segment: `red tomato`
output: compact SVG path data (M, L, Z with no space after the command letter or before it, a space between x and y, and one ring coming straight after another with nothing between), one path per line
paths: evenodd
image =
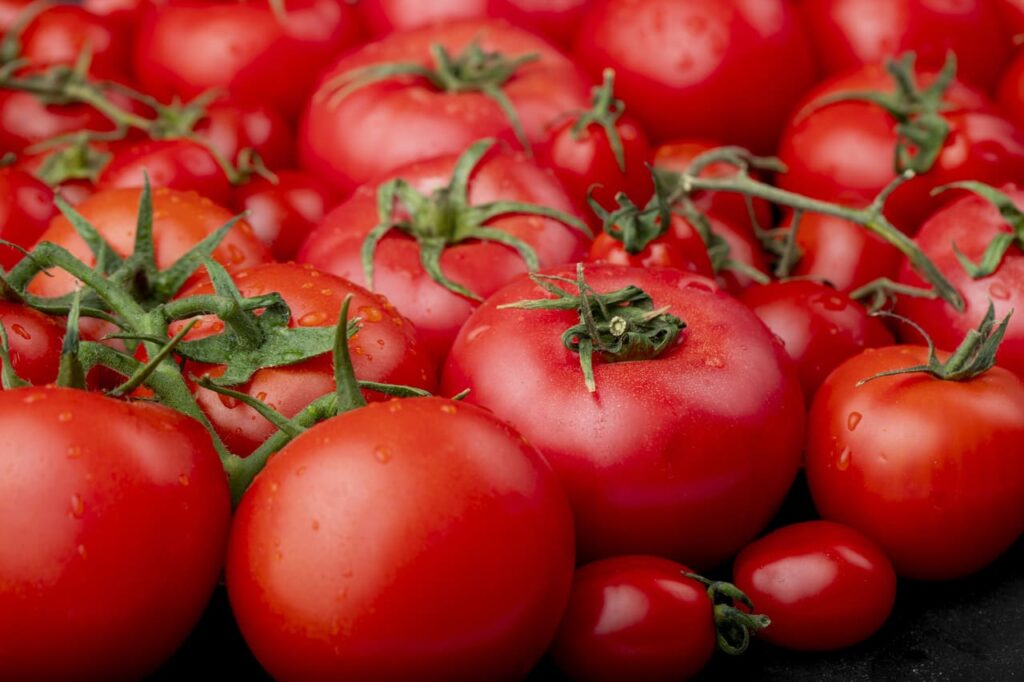
M512 122L495 100L477 91L448 92L432 86L426 79L405 77L373 83L354 90L339 101L331 97L338 91L337 79L365 67L389 63L415 63L432 69L435 65L430 46L442 45L454 59L475 41L484 51L501 53L508 61L534 53L538 58L519 67L509 79L499 85L516 112L528 141L540 142L555 119L562 114L587 108L586 84L578 70L566 57L541 39L501 22L464 21L393 34L341 58L325 73L307 108L300 132L299 149L302 165L346 191L403 165L417 161L461 152L480 138L493 137L515 144L517 140Z
M998 268L990 275L974 280L957 259L953 246L975 263L980 262L990 242L999 235L1013 231L993 205L981 197L972 195L963 198L938 211L924 225L914 241L938 267L965 299L964 311L957 311L946 303L908 296L899 296L896 311L920 325L940 349L953 351L971 328L976 328L984 316L991 300L1000 319L1012 310L1024 311L1024 252L1019 245L1011 245ZM998 354L998 364L1024 377L1024 315L1015 314L1011 318ZM922 285L921 277L903 260L897 281L918 286ZM1001 189L1016 204L1024 209L1024 191L1012 184ZM920 335L910 327L901 328L901 335L905 340L919 343Z
M748 226L749 220L740 224L729 218L719 219L713 215L707 215L708 222L713 234L722 240L728 249L728 256L731 261L768 276L768 264L760 242ZM733 268L723 268L716 273L716 278L720 286L735 296L754 284L755 280L750 274ZM681 236L692 229L687 222L674 220L673 223L676 234Z
M1013 37L1015 42L1024 31L1024 0L996 0L995 4L1001 15L1007 27L1008 31Z
M809 403L821 383L831 371L845 360L868 347L878 347L894 344L893 337L880 320L869 316L864 308L844 294L826 285L808 280L791 280L749 288L740 298L783 343L787 352L797 365L805 398Z
M621 556L590 563L576 570L568 606L550 653L558 667L572 679L581 682L620 682L627 679L639 682L675 682L688 679L705 667L716 649L716 634L711 601L704 585L684 575L690 570L676 562L654 556Z
M281 18L276 17L268 2L212 3L201 0L176 0L154 7L141 22L136 38L133 63L135 74L146 90L165 101L177 94L187 100L211 88L223 89L239 102L269 105L289 115L296 114L319 73L334 55L355 44L359 37L354 9L345 0L288 0Z
M235 190L233 205L237 211L250 211L247 219L257 237L271 250L276 261L287 261L295 258L299 248L316 225L321 222L327 212L337 204L337 193L318 177L301 171L282 170L276 172L277 183L258 176Z
M850 75L826 81L808 95L803 106L790 122L781 142L778 154L789 170L778 178L779 187L810 196L860 207L869 204L882 189L895 178L894 156L897 140L894 118L877 105L858 101L839 102L816 107L814 103L824 97L844 92L871 90L893 92L892 78L879 65L870 65ZM931 197L932 189L952 182L969 179L995 184L1012 180L1024 173L1024 135L1011 122L994 112L979 94L955 84L943 99L948 108L943 114L950 127L950 132L932 169L897 188L886 204L885 214L897 228L912 234L929 214L956 196L953 192ZM931 78L921 77L922 83L927 86Z
M525 676L552 640L569 594L573 567L572 517L557 480L541 456L509 426L484 410L435 397L372 404L316 425L276 454L243 498L234 518L226 568L227 586L235 616L251 650L274 678L286 680L334 679L517 680Z
M655 139L663 141L685 136L701 136L730 139L761 152L773 150L787 115L804 91L814 82L814 67L809 44L802 31L795 8L783 0L608 0L594 4L586 15L574 46L574 54L596 79L607 66L616 70L619 93L629 110Z
M0 300L0 322L3 326L8 340L12 366L19 377L35 385L47 384L56 380L59 367L64 327L53 318L20 304Z
M516 25L543 36L561 46L567 47L572 44L587 10L593 0L488 0L487 6L490 16L496 16L507 20Z
M421 350L415 331L382 296L375 295L343 279L297 264L269 263L240 272L233 277L243 297L250 297L271 292L279 292L292 311L289 327L334 327L345 295L353 294L352 312L362 320L360 330L349 341L356 377L363 380L412 386L434 392L437 382L437 367L425 351ZM296 364L260 369L244 384L232 388L258 398L289 418L293 417L314 400L335 390L332 356L328 353ZM248 455L276 432L276 428L254 410L235 399L201 388L196 388L197 401L226 445L235 454ZM211 315L197 323L186 340L198 339L223 331L223 323ZM225 367L189 364L189 374L220 376ZM212 283L203 282L180 293L179 298L214 293ZM367 399L384 399L382 395L368 392Z
M0 664L5 676L21 680L76 679L139 680L172 655L198 621L220 575L230 519L230 502L225 476L207 433L195 421L163 406L115 401L94 393L50 386L0 392L0 445L6 462L0 473L0 581Z
M288 122L278 111L264 104L242 104L222 99L206 106L206 116L195 126L195 134L213 146L227 161L236 162L242 149L249 149L257 153L262 161L268 168L275 169L292 164L294 141Z
M0 32L6 32L13 26L26 7L31 4L32 0L0 0Z
M566 348L561 335L581 320L576 310L499 309L504 304L549 296L527 276L517 279L487 300L463 326L448 358L441 387L448 394L471 388L467 401L487 407L521 431L544 454L562 480L575 512L579 555L585 560L627 553L653 553L705 568L725 559L753 537L766 524L783 499L798 469L803 432L804 407L796 372L781 345L745 306L717 289L710 280L669 269L644 270L610 265L587 265L585 282L597 292L610 292L635 284L651 297L655 310L664 307L687 323L685 329L659 357L614 363L597 351L593 368L596 392L586 389L579 355ZM550 272L575 278L574 268L564 267ZM576 285L561 284L575 294Z
M96 184L99 189L104 190L119 188L142 188L147 175L152 186L182 191L193 191L221 205L227 205L230 201L232 186L224 170L206 147L189 139L128 141L111 144L113 156L101 173Z
M680 218L675 217L670 231L648 244L640 253L634 254L628 252L621 241L606 233L599 234L592 243L588 256L590 261L637 267L670 267L689 273L713 278L712 267L704 241L696 231Z
M882 377L858 386L859 382L886 371L920 365L927 360L928 349L918 346L894 346L866 351L845 362L830 375L818 392L810 416L806 455L808 484L821 517L854 527L878 542L895 564L898 575L917 579L948 580L975 572L990 563L1024 532L1024 465L1018 455L1024 446L1024 385L1015 375L998 367L967 381L943 381L921 373Z
M878 63L908 51L914 51L922 68L940 69L950 51L956 54L961 78L990 90L1011 55L1010 35L1001 24L995 3L990 0L963 0L935 2L931 0L812 0L798 3L817 54L828 73L844 72L867 64Z
M73 65L87 45L91 53L90 74L103 78L125 78L129 43L127 36L121 34L117 27L84 9L75 5L58 4L48 7L37 15L25 28L21 36L21 56L26 59L35 67L48 67L54 65Z
M749 545L736 558L733 569L733 581L771 621L771 625L758 633L759 638L782 647L804 651L834 650L851 646L865 640L880 628L891 612L896 593L896 577L891 561L877 544L860 532L846 526L825 521L811 521L788 526L772 532Z
M420 244L399 230L391 230L379 243L375 251L373 289L385 295L418 330L422 341L436 359L442 360L463 323L477 306L477 302L454 292L435 281L422 266ZM377 182L360 187L350 199L329 213L301 249L298 260L362 285L366 285L360 251L368 234L378 223ZM468 205L475 206L501 200L516 201L552 208L575 216L574 206L554 176L518 154L492 153L476 167L469 181ZM463 285L485 299L527 268L522 258L513 248L496 242L475 239L449 245L439 259L444 276ZM579 260L585 252L586 235L553 219L512 214L489 222L488 226L519 237L534 249L543 267ZM419 191L427 192L449 183L457 158L444 157L411 165L395 172L393 177L401 177Z
M53 192L45 185L23 171L8 167L0 169L0 239L16 244L27 249L33 246L56 212L53 202ZM0 245L0 267L9 270L22 259L22 252L5 245Z
M154 223L153 227L156 264L161 269L169 267L204 238L231 219L232 214L209 200L194 193L159 188L153 190ZM127 257L134 248L139 203L141 189L115 189L98 192L76 207L77 211L96 228L119 256ZM227 235L212 255L215 260L234 272L268 261L269 253L244 221L240 221ZM65 217L57 216L39 239L65 247L75 256L90 265L96 263L93 254ZM61 296L75 290L75 280L66 272L54 269L48 276L40 274L29 285L29 292L43 296Z

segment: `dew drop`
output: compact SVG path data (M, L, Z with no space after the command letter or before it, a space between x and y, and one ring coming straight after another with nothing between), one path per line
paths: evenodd
M377 339L377 344L379 348L384 349L386 345L385 340L383 339Z
M223 406L228 409L235 409L241 404L239 400L231 396L220 394L218 394L218 397Z
M369 322L380 322L383 318L383 314L378 308L370 306L361 306L358 310L360 317Z
M300 288L304 290L308 290L313 288L314 284L311 282L306 282L302 284Z
M211 333L216 334L221 333L224 329L224 322L217 320L212 323L210 327Z
M326 288L322 288L319 293L322 295L327 296L333 296L334 293L332 289Z
M67 448L67 457L70 459L77 459L81 457L82 453L82 448L77 445L72 445Z
M70 498L70 507L72 516L76 518L83 518L85 507L84 502L80 495L76 494L72 494Z
M273 482L269 484L269 488L271 493L276 493L279 489L279 485L275 482Z
M87 559L88 555L85 545L79 544L76 549L77 553L83 559Z
M64 423L71 421L73 416L71 412L63 411L58 414L58 421Z
M320 523L317 519L313 519L311 523L312 530L315 531L319 531L320 527Z
M1003 285L998 283L994 283L989 288L989 294L993 299L1002 300L1008 300L1011 296L1011 292Z
M707 367L719 369L724 367L725 365L724 361L720 357L716 356L712 356L704 359L704 363Z
M295 472L295 477L299 477L303 476L306 472L307 468L304 466L300 466Z
M830 295L823 298L822 303L825 308L829 310L838 311L844 310L846 307L846 302L840 297L836 295Z
M849 414L847 422L848 430L853 431L857 428L862 419L862 414L858 412L854 411Z
M275 560L280 561L283 559L283 555L281 551L279 550L274 553Z
M443 404L440 409L443 413L451 415L452 414L456 414L457 409L454 405L448 404Z
M838 470L843 471L847 470L850 464L852 454L849 447L844 447L841 451L838 456L836 465Z
M267 393L265 392L258 392L256 396L255 395L256 399L262 402L265 402L267 397Z
M186 474L181 474L178 479L181 486L186 487L190 484L190 477Z
M388 402L388 411L391 413L395 413L399 412L402 408L401 401L396 399Z
M31 336L27 330L23 326L19 324L13 324L11 328L12 332L22 338L26 340L31 340Z
M491 325L481 325L474 328L467 334L466 339L466 343L471 343L491 328Z
M45 400L46 396L45 393L39 392L35 393L30 393L24 397L23 402L27 404L31 404L40 401Z
M382 463L386 463L391 460L392 455L390 449L384 446L379 445L375 447L373 452L375 459Z
M314 312L308 313L299 318L298 323L300 326L307 327L319 326L325 323L328 317L326 313L322 311L316 311Z
M245 260L245 255L237 245L232 244L227 246L227 252L230 264L237 265L241 263Z

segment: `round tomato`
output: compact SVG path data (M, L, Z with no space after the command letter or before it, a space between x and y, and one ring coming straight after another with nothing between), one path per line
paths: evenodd
M795 369L781 345L747 307L717 289L713 281L670 269L639 269L593 263L581 269L593 296L636 286L649 296L648 305L634 308L633 316L656 310L681 319L687 326L672 339L664 327L660 354L651 357L657 346L624 346L620 357L600 350L593 353L593 392L588 389L580 355L569 348L583 331L580 315L575 309L539 310L500 306L554 296L538 283L560 288L565 295L578 296L578 273L569 266L547 272L568 280L518 278L483 303L461 329L444 368L442 388L448 395L470 388L466 400L486 407L521 431L544 454L562 480L574 509L580 557L590 559L626 553L652 553L702 567L712 566L732 554L764 527L783 499L798 470L803 433L804 403ZM654 317L655 330L675 323L663 314ZM641 335L648 328L635 321L624 328ZM598 321L599 328L612 329L613 321Z
M48 187L24 171L8 167L0 169L0 238L27 249L33 246L56 212L53 193ZM8 271L23 258L23 253L7 245L0 245L0 267Z
M257 154L259 158L268 168L275 169L288 166L292 163L294 143L288 121L276 110L264 104L242 104L226 99L220 99L205 107L205 116L195 126L195 134L218 151L225 160L236 164L240 152L247 149Z
M0 474L0 600L0 668L8 678L22 680L83 679L124 680L141 679L172 655L196 624L220 576L230 518L230 502L226 479L208 434L192 419L159 405L120 402L90 392L52 387L19 389L0 393L0 451L5 459Z
M530 671L554 635L570 591L574 559L572 517L558 481L537 451L508 425L484 410L436 397L378 403L334 417L309 429L274 456L244 496L235 516L228 552L226 580L233 611L248 645L273 677L282 680L338 679L519 680Z
M189 139L127 141L112 144L110 148L113 155L98 177L96 184L99 189L132 188L142 188L147 177L153 187L195 192L221 205L226 205L230 200L232 189L230 180L216 159L205 146Z
M121 34L118 26L112 24L76 5L56 4L46 8L30 21L21 35L21 57L25 59L34 67L47 67L55 65L73 65L87 45L90 52L90 74L100 78L125 78L129 40L127 36Z
M868 350L846 361L830 375L819 390L812 407L806 450L806 472L814 503L823 518L855 527L876 541L892 560L899 575L917 579L946 580L970 574L989 564L1024 532L1024 463L1018 455L1024 447L1024 385L1013 373L998 367L965 381L941 380L923 373L898 374L860 383L882 372L926 364L928 348L907 345Z
M684 136L704 136L730 140L764 153L773 149L786 117L815 77L812 55L794 7L784 0L608 0L594 4L585 16L574 46L574 53L596 81L604 68L613 68L617 75L617 88L630 113L638 118L651 135L661 142Z
M790 649L805 651L835 650L851 646L865 640L881 627L891 613L896 593L896 577L891 561L877 544L860 532L843 525L826 521L811 521L788 526L772 532L747 546L736 558L733 568L733 581L771 621L771 626L760 632L759 637L770 643Z
M32 384L39 385L51 383L56 380L58 374L64 329L55 319L23 305L0 300L0 323L4 328L9 345L12 367L19 377Z

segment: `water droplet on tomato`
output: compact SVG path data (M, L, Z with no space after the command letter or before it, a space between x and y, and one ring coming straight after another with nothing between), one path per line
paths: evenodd
M77 553L83 559L87 559L88 555L85 545L79 544L76 549Z
M469 332L466 337L466 342L471 343L483 334L488 331L491 327L490 325L480 325Z
M846 303L842 298L837 295L829 295L823 297L821 300L822 305L828 310L839 311L846 309Z
M386 345L385 340L383 339L377 339L377 344L380 349L384 349Z
M375 459L382 463L386 463L389 462L392 456L390 449L384 446L379 445L375 447L373 452Z
M998 283L994 283L989 288L989 293L991 298L999 300L1008 300L1011 296L1011 292L1003 285Z
M304 466L300 466L295 472L295 477L299 477L303 476L306 472L307 468Z
M849 414L847 422L848 430L853 431L857 428L862 419L862 414L858 412L854 411Z
M73 417L72 413L67 411L63 411L58 414L58 421L64 423L71 421Z
M84 515L85 507L84 502L80 495L76 494L72 494L70 498L70 508L72 516L76 518L80 518Z
M230 264L237 265L243 262L245 258L245 255L237 245L231 244L227 246L227 253Z
M704 363L707 367L719 369L724 367L725 365L724 361L720 357L716 356L712 356L704 359Z
M279 489L279 485L275 482L273 482L269 484L269 488L271 493L276 493Z
M320 523L317 519L313 519L311 523L312 530L315 531L319 531L320 527Z
M223 331L225 327L223 322L219 320L212 322L210 330L213 334L217 334Z
M701 291L713 293L715 290L713 286L707 281L700 279L693 279L691 280L687 280L684 284L684 288L695 289Z
M13 324L11 327L12 332L22 338L26 340L31 340L31 336L27 330L23 326L19 324Z
M358 345L351 347L351 349L352 353L360 356L364 355L364 351L362 347Z
M82 452L82 448L77 445L72 445L67 448L67 457L70 459L76 459L81 457Z
M850 464L852 456L852 453L849 447L844 447L840 452L838 456L836 465L838 470L843 471L847 470Z
M178 479L181 486L186 487L190 484L190 477L186 474L181 474Z
M235 409L241 404L239 400L231 396L226 395L222 394L218 394L218 397L223 406L228 409Z
M27 404L31 404L40 401L45 400L47 394L40 392L33 392L35 393L30 393L23 398L23 402Z
M359 315L367 322L380 322L383 318L383 314L378 308L370 306L362 306L358 308Z
M396 399L394 399L388 402L388 411L391 413L395 413L399 412L402 408L401 401Z
M255 395L256 399L262 402L265 402L267 397L267 393L265 392L258 392L256 396Z
M316 311L303 315L298 321L299 326L310 327L323 325L327 321L328 317L327 313L320 311Z
M300 287L301 289L306 290L312 289L315 285L311 282L304 282Z
M443 404L440 409L443 413L451 415L457 413L457 409L454 405L448 404Z
M275 560L280 561L283 559L283 555L281 551L277 550L274 554Z

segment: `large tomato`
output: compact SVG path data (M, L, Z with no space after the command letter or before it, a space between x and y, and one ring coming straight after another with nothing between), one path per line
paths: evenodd
M809 42L803 34L795 9L785 0L606 0L594 4L586 15L574 46L574 53L596 80L606 66L616 70L618 90L628 109L656 139L663 141L686 136L702 136L734 141L762 152L773 150L786 117L803 92L813 83L815 72Z
M345 191L407 163L460 152L478 139L493 136L514 144L518 138L510 116L494 98L471 87L468 81L444 90L421 76L404 76L369 83L337 98L344 78L358 82L360 70L392 63L437 68L431 49L438 45L463 64L455 69L469 79L487 81L505 94L529 142L539 142L558 115L587 108L587 85L576 67L561 53L541 39L504 22L461 21L394 34L342 57L325 73L307 108L300 133L300 157L303 165ZM466 53L474 44L487 53L499 53L506 62L533 56L510 73L491 58Z
M230 518L230 504L226 479L209 437L198 423L165 407L141 403L129 404L75 389L47 387L0 392L0 449L5 463L0 469L0 622L0 666L6 678L22 680L82 679L127 680L142 678L169 657L197 623L220 575Z
M148 177L153 187L195 192L221 205L226 205L230 200L232 189L229 178L217 160L204 145L188 139L148 140L140 141L123 141L111 145L110 150L113 155L98 177L96 184L99 189L130 188L141 188Z
M437 398L381 402L332 418L308 430L275 455L244 496L233 522L226 572L228 592L240 629L256 657L276 679L431 680L519 680L527 674L553 638L568 597L574 567L572 515L556 478L537 451L511 427L482 409Z
M921 346L894 346L868 350L846 361L830 375L819 390L810 413L806 458L807 481L821 517L852 526L878 542L895 564L898 575L919 579L945 580L967 575L984 567L1007 549L1024 530L1024 463L1019 456L1024 444L1024 385L1013 373L998 367L965 381L942 380L922 373L900 374L862 382L882 372L918 366L927 362L928 349Z
M442 390L451 394L469 388L468 401L487 407L519 429L543 453L563 481L575 513L579 554L586 559L629 553L652 553L703 567L713 565L736 551L766 524L787 492L799 466L805 407L795 370L780 344L746 306L718 290L711 280L670 269L642 269L594 264L582 270L593 296L636 285L650 296L653 308L681 318L687 326L657 357L624 351L623 362L603 352L594 351L594 393L587 389L579 355L566 346L577 336L562 336L576 325L583 326L577 310L533 310L500 306L530 299L554 298L529 277L518 278L486 301L463 326L444 368ZM565 266L549 273L570 278L548 283L576 296L576 270Z
M27 249L33 246L56 212L53 202L53 193L48 187L25 172L12 168L0 168L0 238ZM5 244L0 246L0 267L8 270L23 258L22 253Z

